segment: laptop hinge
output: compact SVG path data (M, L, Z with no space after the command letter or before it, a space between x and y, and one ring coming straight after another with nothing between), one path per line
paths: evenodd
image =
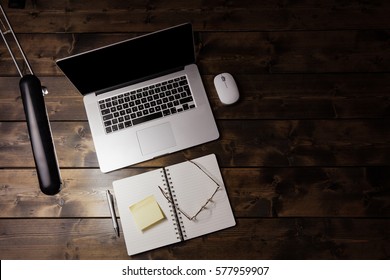
M121 88L135 84L139 83L156 78L162 76L166 75L183 70L184 70L184 67L180 67L176 68L161 72L151 75L134 80L118 85L114 86L104 89L96 91L95 94L96 96Z

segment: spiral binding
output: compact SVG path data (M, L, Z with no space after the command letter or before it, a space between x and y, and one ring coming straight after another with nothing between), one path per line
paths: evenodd
M164 192L168 194L171 198L175 205L169 204L170 211L170 215L174 225L177 236L177 239L183 240L187 237L186 232L184 228L184 222L183 224L181 213L174 208L173 206L178 207L177 202L175 191L173 187L169 171L168 169L164 169L160 171L163 182L163 188ZM168 184L169 186L171 188L168 188Z

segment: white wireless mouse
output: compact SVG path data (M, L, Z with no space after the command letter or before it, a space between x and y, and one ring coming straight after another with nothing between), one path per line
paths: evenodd
M218 95L220 100L223 104L228 105L232 104L238 101L239 97L239 93L237 85L234 79L231 74L227 73L221 73L214 78L214 84Z

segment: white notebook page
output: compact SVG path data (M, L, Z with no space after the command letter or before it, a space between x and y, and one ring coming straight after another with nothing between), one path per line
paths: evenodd
M161 169L156 170L137 175L113 182L113 186L119 212L122 229L124 236L127 249L128 255L132 255L181 241L173 223L171 215L171 209L169 203L164 197L158 187L159 185L163 188L163 179L166 179ZM139 229L129 208L130 206L135 204L150 196L153 195L160 207L166 218L156 224L151 226L143 231Z
M217 161L215 154L206 156L193 160L195 162L215 180L218 182L221 188L214 197L212 203L208 205L206 209L201 212L195 221L191 221L178 212L184 227L185 233L183 231L184 239L189 239L233 226L236 224ZM171 190L176 194L177 202L180 209L190 216L195 215L198 211L213 194L217 186L210 178L191 162L184 162L179 164L173 165L166 168L171 186Z

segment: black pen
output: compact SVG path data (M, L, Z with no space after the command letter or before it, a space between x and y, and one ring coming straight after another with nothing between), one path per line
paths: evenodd
M109 208L111 214L113 226L115 231L117 235L118 237L119 235L119 229L118 224L117 222L114 208L113 197L108 189L106 192Z

